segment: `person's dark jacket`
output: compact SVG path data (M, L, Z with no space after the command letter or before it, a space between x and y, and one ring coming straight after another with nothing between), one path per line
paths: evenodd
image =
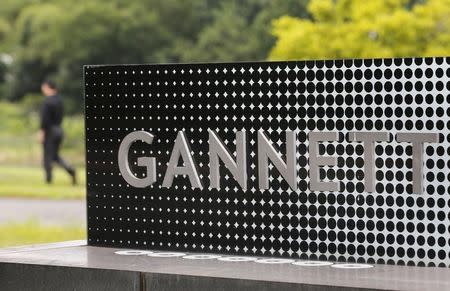
M50 131L54 127L60 127L62 122L63 116L63 104L61 99L58 94L50 97L46 97L42 107L41 114L41 121L40 128L45 131Z

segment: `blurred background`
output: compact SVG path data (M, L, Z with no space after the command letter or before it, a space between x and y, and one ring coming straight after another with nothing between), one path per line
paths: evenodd
M27 244L85 238L84 139L82 80L82 66L88 64L158 63L283 60L426 56L450 56L450 0L203 0L1 0L0 9L0 247ZM40 94L40 83L48 77L55 81L64 100L66 116L64 120L65 138L61 155L76 165L80 182L77 186L72 186L69 179L61 169L56 169L54 182L51 186L44 183L41 148L36 136L39 126L39 111L44 97Z

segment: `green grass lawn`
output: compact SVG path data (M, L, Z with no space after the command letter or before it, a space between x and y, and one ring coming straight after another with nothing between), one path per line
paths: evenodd
M14 223L0 224L0 234L8 234L6 235L0 235L0 247L7 247L42 243L46 243L62 241L86 239L86 231L84 226L45 226L33 221L22 223Z
M78 174L79 185L75 186L71 185L69 177L60 169L55 167L54 183L50 185L44 184L44 173L41 166L42 162L42 145L38 143L36 134L39 126L39 112L25 103L14 103L0 102L0 197L40 198L55 199L79 199L85 197L85 176L83 168L84 162L84 122L82 116L66 116L64 120L65 137L61 154L67 161L79 167Z
M82 116L67 116L64 120L65 137L61 154L66 159L78 167L77 173L79 184L72 187L70 177L61 169L55 166L54 175L54 183L48 186L44 181L44 172L41 166L42 156L42 147L37 141L36 135L39 125L39 114L23 104L0 102L0 198L60 199L83 199L85 194L84 147L84 124ZM86 235L84 223L69 225L41 225L38 220L33 219L27 222L0 222L0 247L4 247L40 243L84 239Z
M44 182L44 174L43 169L36 167L24 167L0 166L0 198L3 197L51 199L81 199L85 197L85 178L84 169L79 168L77 171L78 185L72 186L70 178L62 169L55 167L54 172L54 180L53 184L49 185Z
M37 136L37 132L39 128L39 112L30 108L26 104L14 103L0 102L0 165L40 166L42 162L42 145L38 143ZM84 166L84 119L80 114L73 116L65 116L63 125L65 136L62 146L62 156L75 165L80 166Z

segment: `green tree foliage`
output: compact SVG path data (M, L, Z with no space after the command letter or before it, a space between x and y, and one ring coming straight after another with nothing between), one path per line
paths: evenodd
M6 51L6 40L9 34L10 30L10 26L8 22L7 21L0 18L0 96L4 95L5 93L5 85L7 72L8 68L8 64L7 59L9 56L6 55L1 53L2 49Z
M13 52L15 60L14 69L14 81L12 85L12 94L16 99L22 96L28 91L37 91L40 83L44 77L52 76L61 86L64 92L73 98L81 99L81 92L82 66L86 64L129 63L161 61L158 57L161 47L167 46L170 36L164 26L160 25L159 16L155 11L144 11L137 5L128 5L126 10L120 7L120 3L104 2L99 10L98 3L89 1L82 1L77 5L56 3L37 4L26 7L20 14L16 24L16 45Z
M220 6L212 11L213 15L212 23L204 28L201 32L196 43L193 43L191 48L182 52L183 60L189 61L193 60L202 61L228 61L241 60L258 53L255 49L255 38L248 38L246 31L248 28L247 18L241 13L240 8L235 2L223 2Z
M405 0L312 0L307 7L313 20L284 16L274 22L274 34L278 39L270 54L270 59L305 59L328 58L349 58L425 56L450 55L450 0L409 1Z
M200 32L196 41L189 50L185 50L182 54L184 61L238 61L263 60L267 58L268 53L275 42L275 38L270 33L272 20L284 15L289 15L295 17L307 17L306 8L307 0L248 0L246 1L218 1L219 4L211 11L212 19L211 23L203 28Z
M5 94L11 100L19 100L29 93L38 92L40 83L44 78L50 77L56 81L71 103L76 104L75 109L80 110L82 105L82 66L88 64L103 64L181 62L252 60L265 59L274 43L275 38L270 34L270 22L281 15L305 16L305 8L307 0L247 0L243 1L215 0L151 0L141 1L119 0L80 0L76 2L67 0L3 0L0 6L0 52L12 56L13 63L10 67L10 77L7 81Z
M10 26L8 22L6 20L2 19L0 19L0 40L3 45L5 40L6 42L6 38L10 30Z
M449 55L449 0L213 0L46 0L1 0L0 9L0 99L4 97L13 100L21 100L24 96L39 92L40 82L48 76L56 81L73 111L82 109L82 66L89 64L154 63L248 61L266 59L268 54L273 59L326 58L440 55Z

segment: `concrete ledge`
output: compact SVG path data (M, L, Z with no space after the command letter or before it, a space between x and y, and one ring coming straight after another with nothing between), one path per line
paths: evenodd
M147 291L154 290L162 291L183 290L210 291L210 290L221 291L237 290L260 291L329 291L360 291L364 290L366 291L377 290L375 289L368 289L334 286L312 285L281 282L274 282L236 279L192 276L188 276L165 274L145 274L146 288L142 289Z
M390 290L450 290L450 269L444 268L408 267L403 266L377 265L369 269L336 269L329 266L313 267L298 266L290 264L260 264L252 262L226 262L215 260L188 260L181 258L162 258L143 256L122 256L114 254L117 249L90 247L81 242L68 242L70 243L55 244L0 250L0 291L19 290L126 290L156 290L160 291L173 290L195 290L199 291L214 290L288 291L293 290L314 291L323 290L327 291Z
M116 290L133 290L137 291L141 290L140 274L138 272L100 269L95 269L42 265L36 265L13 263L0 263L0 290L5 291L32 290L36 291L63 290L101 291Z

